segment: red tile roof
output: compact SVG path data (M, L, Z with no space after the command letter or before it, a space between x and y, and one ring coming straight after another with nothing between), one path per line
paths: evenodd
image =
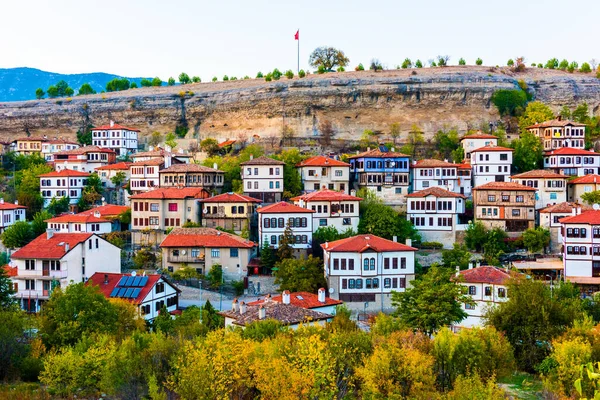
M373 250L377 252L411 251L417 251L417 249L404 244L385 239L374 235L365 234L355 236L327 243L321 244L321 247L328 252L356 252L361 253L367 250Z
M21 209L25 209L28 207L20 205L6 202L3 201L3 199L1 203L0 201L0 210L8 210Z
M50 223L100 223L111 222L104 218L98 218L93 215L68 214L67 214L45 220L45 222Z
M115 151L111 149L107 148L103 148L98 146L93 145L87 146L79 147L75 149L67 150L55 153L55 155L82 155L90 153L115 153Z
M511 276L505 271L495 267L491 266L480 266L480 267L464 270L459 273L465 283L484 283L497 284L501 285L505 283Z
M202 188L195 188L186 187L182 188L160 188L150 191L133 195L129 199L175 199L198 198L198 199L210 197L210 193Z
M482 133L474 133L476 134L471 134L463 136L461 139L461 140L468 139L498 139L498 137L493 135Z
M129 167L141 165L143 166L150 165L161 165L165 163L165 162L164 158L157 157L155 158L151 158L146 160L133 162Z
M228 140L218 144L219 149L220 148L223 148L234 144L235 142L236 144L236 140Z
M553 172L549 170L532 170L512 176L511 179L535 178L553 178L557 179L561 178L564 179L568 179L568 177L564 175Z
M260 157L240 163L240 165L285 165L285 162L277 160L264 156L260 156Z
M431 168L440 167L453 168L457 168L457 165L449 162L435 159L424 159L414 162L411 166L411 168Z
M86 283L86 285L93 286L97 286L102 294L107 298L111 298L110 295L115 287L116 288L122 277L127 276L131 276L131 274L109 273L95 272ZM154 287L161 277L161 275L155 274L147 274L148 280L145 286L143 286L137 298L131 299L121 298L124 300L129 301L137 305L141 304ZM180 291L177 287L173 286L179 293ZM167 281L164 281L168 284L171 284Z
M314 156L303 161L297 164L296 167L315 166L327 167L331 166L350 167L350 164L341 161L325 156Z
M60 171L55 171L48 173L39 175L39 177L89 177L90 173L79 171L72 170L68 169L64 169Z
M92 131L97 130L127 130L131 131L140 132L140 130L133 128L126 127L118 124L113 124L113 126L107 125L98 126L91 129Z
M478 152L493 151L508 151L512 152L514 150L506 147L488 145L488 146L481 147L473 150L472 153Z
M256 244L239 236L224 232L211 228L175 228L172 232L167 235L160 245L160 247L168 248L191 247L216 248L252 248Z
M527 129L535 128L556 127L564 127L568 125L576 126L580 126L581 127L586 126L585 124L574 122L575 121L563 120L554 119L552 120L546 121L541 123L535 124L527 127Z
M113 164L112 164L96 168L96 170L129 170L130 165L134 163L131 162L121 162Z
M456 164L458 169L469 169L469 171L472 167L470 163L463 163Z
M328 189L321 189L323 190L316 191L299 196L297 196L291 199L293 201L303 200L307 202L314 201L360 201L363 199L358 197L346 194L345 193Z
M294 292L290 294L290 304L299 307L307 309L319 308L319 307L339 305L344 303L342 301L333 299L327 296L324 303L319 302L317 294L306 292ZM252 302L247 303L248 306L260 305L270 301L278 303L283 303L283 295L277 295L269 298L269 297Z
M536 191L537 189L530 187L514 182L488 182L488 183L475 187L471 190L519 190L532 191Z
M410 156L405 154L394 152L383 152L378 149L374 149L369 151L368 151L349 157L349 159L364 158L364 157L375 158L410 158Z
M545 156L560 155L573 155L594 156L600 156L600 154L592 151L589 151L581 149L565 147L564 147L550 151L544 153Z
M559 220L559 222L563 224L568 223L584 224L595 225L600 225L600 210L596 211L595 209L591 211L585 211L578 215L566 217Z
M261 201L257 199L247 196L242 195L235 193L223 193L223 194L200 200L201 202L206 203L242 203L240 202L249 203L247 202L256 203L261 203Z
M195 172L218 173L222 173L222 171L201 165L199 164L191 163L189 164L176 164L172 165L168 168L161 170L160 173L188 172Z
M570 184L583 184L596 183L600 183L600 175L594 174L589 174L584 176L576 178L568 182Z
M74 247L90 238L94 234L90 233L54 233L50 239L47 238L47 233L43 233L35 239L11 255L11 258L16 259L24 259L28 258L39 259L60 259L67 253L65 250L65 244L69 245L69 251L73 249Z
M407 195L407 197L412 197L421 198L429 196L432 196L440 198L466 198L466 196L446 190L442 188L436 187L429 187L431 188L421 190Z
M122 206L116 205L108 204L106 205L94 207L86 211L82 212L76 215L92 215L96 212L99 212L101 216L106 218L110 217L114 217L119 215L126 211L130 210L130 206Z
M541 213L572 213L573 209L577 207L580 207L582 211L591 211L592 207L583 204L567 202L556 204L545 208L539 211Z
M2 267L6 275L6 276L11 277L17 276L18 274L18 268L16 267L12 267L9 265L5 265Z
M315 211L304 208L285 202L280 202L260 208L256 211L259 213L313 213Z
M265 319L274 319L279 321L286 326L312 321L327 320L334 316L316 311L295 306L291 304L287 304L272 302L268 302L257 306L247 306L247 311L243 314L232 310L219 312L220 315L233 319L233 324L241 326L245 326L251 323L259 320L259 308L264 308L266 314Z

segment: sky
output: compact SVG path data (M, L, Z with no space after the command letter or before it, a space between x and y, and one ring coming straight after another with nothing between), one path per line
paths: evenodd
M350 61L350 68L377 58L388 68L394 68L406 58L425 62L439 55L450 55L450 64L456 64L462 56L470 65L479 57L488 65L505 65L509 58L524 56L528 65L532 62L543 63L553 57L581 62L600 58L600 49L596 30L600 4L599 0L581 0L575 3L555 0L504 0L500 2L485 0L380 0L376 1L360 0L294 1L240 0L1 0L0 5L0 68L27 67L62 73L104 72L131 77L176 77L182 72L199 76L206 82L214 76L255 76L258 71L265 73L275 68L296 70L298 45L294 38L295 30L300 29L300 68L314 70L308 64L309 55L317 46L332 46L343 50Z

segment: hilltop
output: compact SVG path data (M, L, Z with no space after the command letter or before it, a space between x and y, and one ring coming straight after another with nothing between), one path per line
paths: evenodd
M517 89L519 80L525 81L534 97L558 112L563 105L573 107L586 101L592 113L598 114L600 107L600 80L593 75L527 67L525 72L515 73L507 67L497 68L470 66L449 67L383 71L375 73L369 71L334 73L268 82L258 79L133 89L127 91L59 99L0 103L0 140L25 133L73 137L84 116L88 116L93 124L105 124L109 119L141 129L143 137L154 131L166 132L173 131L178 123L185 122L189 127L188 138L216 137L221 139L255 135L266 136L279 135L284 124L290 126L297 136L310 137L317 134L320 121L327 119L333 123L337 139L358 139L365 128L386 133L391 122L399 122L403 133L416 123L430 136L439 129L453 127L463 131L500 118L490 99L494 91L502 89Z

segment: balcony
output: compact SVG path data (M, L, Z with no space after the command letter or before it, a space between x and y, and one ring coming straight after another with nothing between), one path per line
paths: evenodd
M59 279L64 279L68 277L68 272L66 269L62 270L58 270L56 271L44 269L45 270L36 269L38 270L22 270L18 270L18 275L14 278L19 279L42 279L46 280Z
M180 250L179 255L173 255L171 251L167 256L167 261L172 263L205 264L205 255L202 253L197 256L192 256L189 251L186 251L186 254L182 254Z

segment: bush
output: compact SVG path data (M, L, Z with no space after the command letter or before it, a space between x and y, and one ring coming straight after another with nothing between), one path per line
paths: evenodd
M287 70L285 73L286 78L289 79L293 79L294 75L295 74L291 71L293 70Z
M508 90L502 89L494 92L491 99L493 104L498 108L499 113L503 116L505 115L516 116L520 115L524 110L527 103L527 94L522 90Z
M215 289L219 288L223 283L223 269L221 265L219 264L214 264L211 268L206 277L209 282L210 286Z
M259 71L256 76L256 78L262 78L264 77L262 72Z
M216 76L212 78L212 82L216 82L218 79Z
M298 74L299 78L304 78L306 76L306 72L304 70L300 70Z
M324 74L326 71L325 67L321 65L319 65L317 71L318 74Z
M481 66L483 62L481 58L477 58L476 63L475 61L476 65Z
M423 68L423 65L420 59L416 59L418 60L415 63L415 67L418 68Z
M238 281L232 281L231 284L234 290L236 296L240 296L244 294L245 287L244 286L244 281L242 280Z
M337 68L337 72L345 72L345 68L341 66Z
M422 242L421 244L421 248L428 249L439 249L443 248L443 244L439 242L431 241L429 242Z
M458 65L466 65L466 60L465 62L464 58L460 58L458 62Z
M273 79L275 80L279 80L283 74L281 74L283 73L276 68L271 73Z
M228 81L229 79L230 78L226 75L225 74L222 80L224 81Z
M272 81L272 77L271 73L267 73L267 74L264 78L266 79L264 80L268 82Z
M510 67L514 66L514 61L513 59L509 59L507 63L507 66L512 66Z
M580 72L585 73L589 73L591 72L591 68L589 63L585 62L581 64Z
M360 64L356 67L355 66L355 71L364 71L364 67L362 63L358 63Z

